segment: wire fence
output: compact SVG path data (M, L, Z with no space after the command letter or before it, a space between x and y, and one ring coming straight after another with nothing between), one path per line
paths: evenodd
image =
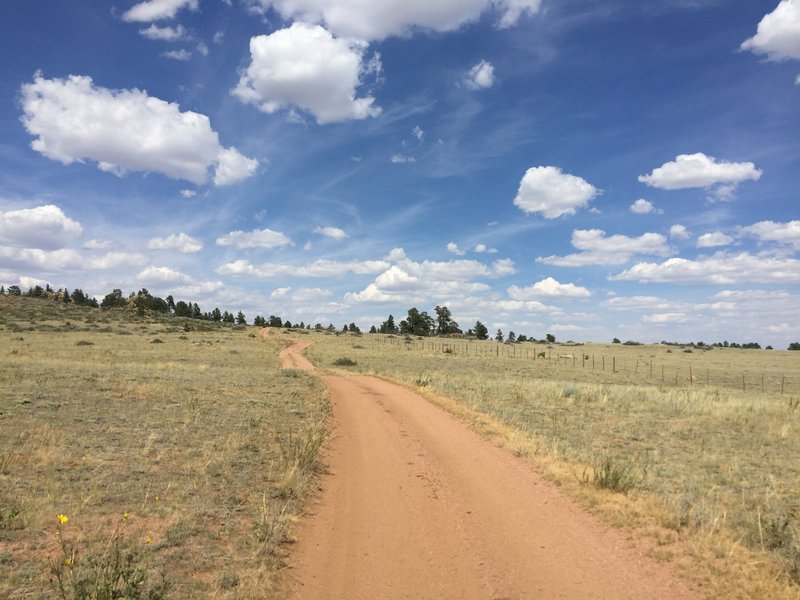
M703 364L708 350L658 346L657 351L666 355L668 359L662 360L653 354L633 356L632 349L620 356L613 352L603 352L604 346L563 346L531 342L503 343L487 341L453 340L433 338L419 338L385 335L368 335L375 343L393 346L399 350L458 356L530 361L532 365L565 373L571 370L579 370L588 375L592 373L607 376L611 380L619 379L621 383L644 383L682 387L705 386L782 395L800 395L800 351L795 362L791 356L785 360L791 369L782 371L779 365L764 369L743 369L745 359L731 360L724 366ZM685 353L700 352L694 360ZM762 350L742 350L741 352L771 352ZM654 347L641 346L650 352Z

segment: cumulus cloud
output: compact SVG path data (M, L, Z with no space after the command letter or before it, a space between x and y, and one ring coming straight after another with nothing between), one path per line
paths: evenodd
M668 190L672 190L692 188L710 188L716 185L720 186L715 191L716 199L725 200L730 199L737 185L742 181L751 180L755 181L759 179L763 172L751 162L735 163L717 160L702 153L697 153L689 155L678 155L674 161L666 163L655 169L648 175L642 175L638 177L639 181L651 187Z
M523 288L516 286L509 287L507 291L510 298L517 300L528 300L539 297L558 298L584 298L592 296L589 290L581 286L577 286L571 283L563 284L551 277L547 277L529 287Z
M188 189L181 189L180 192L181 196L186 199L190 199L196 196L197 194L198 193L194 190Z
M149 266L138 274L137 279L140 283L153 284L167 284L190 283L193 279L188 275L167 267L163 267Z
M139 33L144 37L152 40L172 42L179 41L186 39L187 35L186 31L183 26L179 25L175 27L160 27L152 23L148 28L139 30Z
M756 34L741 44L741 49L764 55L771 61L777 61L787 59L800 59L800 0L781 0L774 11L764 16L758 25Z
M199 0L147 0L137 4L132 7L121 16L123 20L129 22L149 22L174 18L179 11L184 8L188 8L197 11Z
M655 314L646 315L641 318L642 322L655 325L678 323L685 323L688 319L687 315L683 313L653 313Z
M750 226L740 228L743 234L755 237L761 241L770 241L792 245L796 248L800 249L800 220L795 220L784 223L773 222L774 221L761 221Z
M329 237L335 240L342 240L348 237L347 233L341 229L336 227L327 226L325 227L315 227L314 232L320 235L324 236Z
M560 168L552 166L539 166L528 169L522 179L514 203L519 208L526 213L541 213L546 219L553 219L563 215L574 215L578 208L586 207L587 203L599 194L599 190L581 178L573 175L563 173Z
M418 29L442 32L453 31L470 22L476 21L485 11L493 10L498 13L498 27L505 28L515 25L523 14L536 14L540 8L541 0L438 0L434 2L427 0L407 0L400 2L393 0L373 0L366 2L362 0L249 0L252 4L264 9L273 8L286 20L321 23L337 35L370 41L380 40L392 36L407 35Z
M150 239L147 243L147 248L153 250L164 250L177 251L183 253L195 253L200 251L203 247L202 242L184 233L172 234L166 237Z
M700 236L697 241L697 248L706 248L724 246L730 245L735 240L730 236L718 231L704 234Z
M454 254L459 256L463 256L466 252L466 250L460 248L457 244L453 242L449 242L446 247L448 251Z
M638 199L629 207L630 211L636 214L647 214L655 212L659 213L662 211L658 211L651 202L645 199Z
M238 249L258 248L273 249L284 247L292 244L292 242L287 236L280 232L266 228L249 232L237 230L220 237L216 240L216 244L222 246L232 246Z
M480 243L475 246L474 251L477 253L496 253L498 252L496 248L488 247L484 244Z
M61 248L68 243L78 239L82 236L83 230L80 223L66 216L59 207L52 205L45 205L34 208L0 212L0 244L19 247L51 250Z
M120 175L126 171L157 172L174 179L184 179L200 185L206 182L209 168L214 167L216 172L214 179L217 185L232 183L252 174L258 162L242 156L235 148L222 148L207 116L190 111L181 112L178 105L155 98L140 90L112 90L94 85L90 77L72 75L66 79L46 79L38 72L33 82L22 86L23 123L27 131L36 138L30 147L48 158L67 164L89 160L96 161L99 169Z
M92 239L87 241L83 244L83 248L93 250L102 250L107 249L113 246L114 244L111 240L97 239Z
M396 164L400 164L413 163L417 161L413 156L409 156L400 154L394 154L390 159L391 163Z
M191 57L191 53L183 48L179 50L172 50L163 52L162 55L163 56L170 59L184 62L188 61Z
M551 265L565 267L578 267L590 265L616 265L623 264L636 255L669 255L672 251L663 235L655 233L646 233L638 237L631 237L617 234L607 237L605 231L597 229L589 230L573 230L571 245L582 252L561 256L538 257L535 262Z
M376 277L374 281L360 292L347 294L344 298L353 302L382 302L399 301L418 302L420 297L452 298L461 297L465 294L488 291L489 285L474 280L481 277L498 278L515 272L512 261L505 259L496 261L491 265L486 265L478 261L461 259L448 261L415 261L407 257L401 249L394 249L388 257L393 264Z
M232 93L243 102L254 105L262 111L271 114L281 109L298 107L312 114L320 124L331 123L377 116L381 111L372 96L356 98L356 90L362 83L362 76L378 67L364 64L365 43L350 39L336 38L323 27L297 22L288 27L272 33L251 38L250 43L251 61Z
M379 273L390 267L389 263L385 261L353 261L345 262L326 260L317 260L305 265L297 265L277 263L264 263L260 265L255 265L245 260L239 260L221 266L215 271L219 274L224 275L266 278L284 277L311 278L338 277L349 274L368 275Z
M612 281L665 282L683 284L706 284L725 285L755 282L786 283L800 283L800 260L766 255L755 255L745 252L736 254L720 252L713 255L692 260L681 258L671 258L661 263L639 263L617 275L608 278Z
M490 63L482 59L480 62L472 67L466 77L466 85L472 89L482 89L491 88L494 83L494 66Z
M689 233L687 229L684 225L679 224L675 224L670 227L669 234L670 238L677 239L685 240L690 237Z

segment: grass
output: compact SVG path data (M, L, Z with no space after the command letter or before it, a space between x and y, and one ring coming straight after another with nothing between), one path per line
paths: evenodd
M615 525L629 527L654 540L653 556L688 569L712 596L730 598L772 597L797 598L800 594L800 414L800 362L798 353L728 349L674 353L662 346L511 346L477 342L389 339L379 335L363 336L356 352L347 336L319 336L307 353L312 362L323 367L347 350L357 363L356 371L380 375L415 387L517 453L531 457L556 482ZM720 382L710 386L688 376L690 371ZM762 393L760 372L766 381Z
M0 574L0 598L186 598L273 598L276 575L282 566L283 544L291 540L290 528L314 470L317 452L324 439L328 407L323 385L303 372L281 372L278 362L281 339L256 336L252 329L79 308L36 299L0 297Z

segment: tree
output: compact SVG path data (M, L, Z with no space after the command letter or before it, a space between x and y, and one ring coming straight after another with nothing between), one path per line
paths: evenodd
M192 306L191 315L191 317L195 319L199 319L202 317L202 313L198 304L194 303Z
M476 321L474 328L473 327L475 337L479 340L484 340L488 339L489 335L488 328L480 321Z
M219 308L217 307L216 307L212 310L211 317L213 321L218 322L222 321L222 314ZM173 307L173 311L175 310Z
M612 341L613 344L619 344L621 343L620 339L615 337Z
M408 318L400 323L400 332L412 335L421 336L429 336L434 328L434 319L424 311L421 314L415 307L408 310Z
M269 326L272 327L282 327L282 322L281 318L276 316L270 315L269 318Z
M22 294L21 289L16 285L10 285L8 289L8 295L11 296L21 296Z
M226 323L231 323L229 324L235 323L235 318L233 314L228 312L229 311L225 311L223 314L223 322Z
M5 295L5 290L4 286L0 285L0 295Z
M114 289L111 293L107 294L103 299L100 304L101 308L107 308L124 307L127 303L127 299L123 297L122 293L120 289Z
M247 325L246 318L244 314L240 309L236 317L236 324L239 325Z
M552 334L548 333L547 335L546 333L546 339L548 343L555 343L556 341L556 337Z
M523 334L519 334L517 338L517 342L522 343L528 341L528 340L527 336Z
M507 338L507 342L510 343L516 343L517 339L515 333L512 331L510 331Z
M457 323L452 319L451 311L445 306L437 306L434 309L437 315L436 320L437 323L436 328L436 333L439 335L445 335L457 333L460 333Z
M380 327L380 333L389 334L397 334L397 327L395 323L393 315L390 314L387 319L387 320L382 323Z
M184 317L191 318L192 314L192 307L186 302L181 300L176 303L174 312L175 316L180 317Z
M361 331L359 327L354 323L350 323L349 327L349 331L352 333L361 333Z
M495 337L495 341L499 342L503 342L504 338L504 335L501 329L497 329L497 331Z
M378 332L376 327L374 326L376 325L372 325L369 331L369 333L373 334Z
M800 351L800 342L793 342L789 344L788 349L788 350L793 351Z

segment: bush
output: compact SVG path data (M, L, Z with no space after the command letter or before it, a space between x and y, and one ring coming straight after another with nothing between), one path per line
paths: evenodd
M342 357L333 361L333 366L342 366L349 367L356 366L357 362L352 360L347 357Z

